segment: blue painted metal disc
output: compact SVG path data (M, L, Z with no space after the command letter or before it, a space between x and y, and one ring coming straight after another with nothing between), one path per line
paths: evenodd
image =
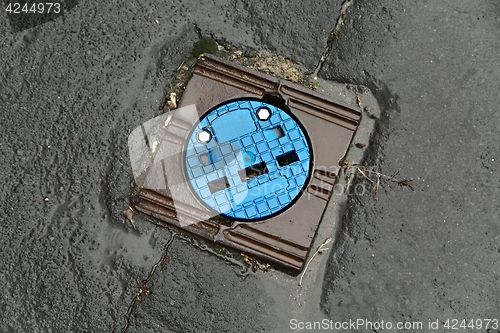
M311 161L309 142L304 131L297 121L284 111L267 103L254 100L238 100L221 105L204 115L191 134L186 150L185 167L189 181L194 191L205 204L225 217L243 221L258 221L279 213L291 206L300 195L309 178ZM199 139L209 138L208 142Z

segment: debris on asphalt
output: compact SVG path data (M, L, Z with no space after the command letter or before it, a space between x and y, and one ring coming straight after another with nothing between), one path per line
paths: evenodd
M128 209L127 209L123 211L123 215L128 219L135 231L136 230L137 232L137 229L132 217L133 215L133 210L129 205Z

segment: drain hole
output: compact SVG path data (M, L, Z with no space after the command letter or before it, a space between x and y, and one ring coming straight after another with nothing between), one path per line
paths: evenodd
M276 160L277 160L279 166L282 167L293 163L299 161L299 158L295 150L293 150L278 156L277 156Z
M218 192L230 187L230 185L226 176L223 177L218 179L217 179L208 183L208 186L211 193L213 194L217 192Z
M250 179L255 178L261 175L268 173L268 171L267 166L265 162L261 162L253 165L244 169L238 171L241 180L244 182Z
M264 131L264 135L267 141L271 141L285 136L284 132L281 126L278 126L271 129L266 130Z
M205 153L200 155L200 159L203 166L207 166L215 163L221 160L220 152L217 150L212 150L212 149Z
M211 164L210 161L210 157L208 153L205 153L207 154L200 155L201 162L203 166L207 166Z

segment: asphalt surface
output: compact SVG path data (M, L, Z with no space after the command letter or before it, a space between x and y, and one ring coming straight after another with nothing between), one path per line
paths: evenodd
M414 179L415 192L398 186L385 186L376 199L372 195L353 199L345 221L344 241L339 243L330 263L331 273L327 275L322 302L325 313L330 317L346 319L354 317L390 321L427 321L458 319L496 318L499 314L499 270L500 248L499 199L500 187L498 134L500 129L499 98L500 81L499 50L500 6L499 2L462 3L442 1L422 3L419 7L387 2L383 8L376 3L354 2L346 22L345 33L334 46L331 57L321 73L327 78L368 84L379 84L391 93L386 98L385 113L375 145L375 154L365 163L388 175L400 169L403 176ZM473 328L458 328L463 332L488 330Z
M423 322L425 332L429 320L439 322L439 332L447 319L499 319L499 195L500 69L500 4L496 1L459 2L455 1L353 1L336 38L327 38L337 22L342 1L284 5L273 1L216 1L99 3L95 1L70 2L65 13L49 21L29 28L4 14L0 15L0 123L4 132L0 139L0 281L0 332L121 332L126 311L152 266L161 258L163 247L170 238L169 232L136 216L137 232L121 214L128 206L132 175L128 160L127 135L133 128L157 115L166 88L178 66L188 57L199 33L239 46L269 51L289 58L313 71L330 39L331 51L318 75L327 79L370 87L383 112L364 165L389 176L400 169L400 178L413 178L413 189L388 181L382 183L377 196L372 183L359 178L371 192L350 198L339 241L323 260L329 260L321 298L314 301L323 309L319 316L339 322L360 319L397 322ZM257 274L242 278L237 274L240 268L180 239L169 248L170 263L159 270L130 318L129 332L289 332L289 322L281 322L279 299ZM453 330L487 332L484 327Z

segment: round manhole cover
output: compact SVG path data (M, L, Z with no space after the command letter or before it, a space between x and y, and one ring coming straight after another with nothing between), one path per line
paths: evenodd
M258 221L279 213L291 206L301 194L310 176L311 152L308 139L301 125L284 110L263 102L252 100L239 100L222 104L204 115L191 133L186 150L185 167L189 181L194 191L204 203L225 217L245 221Z

